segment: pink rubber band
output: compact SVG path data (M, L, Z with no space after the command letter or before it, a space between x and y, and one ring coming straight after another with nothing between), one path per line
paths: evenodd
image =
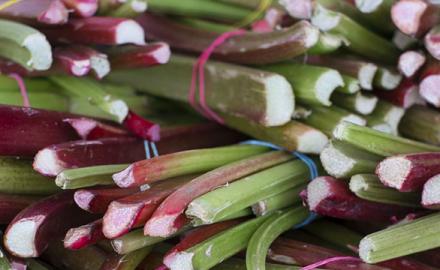
M213 43L204 50L197 61L193 67L191 82L188 98L189 102L193 108L199 112L206 117L214 120L222 124L224 123L224 120L219 116L208 106L206 101L205 80L205 75L204 68L206 63L215 49L222 44L228 39L235 36L243 35L247 31L240 29L232 31L223 33L213 41ZM198 77L199 94L199 98L200 108L196 103L195 99L197 79Z
M30 107L30 102L28 96L27 91L23 78L19 75L15 73L12 73L8 74L8 76L16 80L17 84L18 84L23 101L23 106L26 107Z
M339 261L354 261L358 262L362 260L360 259L355 257L347 256L343 256L339 257L334 257L323 260L307 266L300 269L303 270L312 270L332 262Z

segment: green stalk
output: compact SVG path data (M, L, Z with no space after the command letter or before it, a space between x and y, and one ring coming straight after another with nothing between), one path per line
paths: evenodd
M114 185L112 175L128 167L130 164L119 164L117 165L105 165L95 166L64 170L64 171L57 175L55 182L60 188L65 189L74 189L99 185Z
M185 213L188 217L198 220L197 223L212 224L240 210L251 206L261 200L275 195L295 187L302 185L308 181L309 171L306 165L301 160L296 160L284 163L243 178L232 183L227 186L217 189L199 197L190 203Z
M332 139L329 144L325 147L320 156L321 163L328 174L336 178L341 178L346 179L356 174L365 173L374 173L377 165L382 159L381 157L370 153L352 145Z
M51 178L45 177L39 174L33 170L31 161L8 157L0 157L0 192L10 194L35 195L49 195L60 191Z
M247 270L246 263L244 260L237 259L235 258L231 258L212 268L212 270ZM267 270L301 270L302 267L285 265L277 264L266 264L266 266L265 266Z
M29 70L45 70L49 69L52 63L52 56L51 47L44 35L35 29L20 23L18 23L6 20L0 20L0 56L15 61L24 67Z
M312 112L310 109L302 106L296 106L294 113L292 117L292 119L296 119L301 120L299 119L304 119L310 116Z
M292 88L285 78L277 74L246 67L213 61L209 61L205 66L205 75L206 101L208 106L217 111L243 117L266 126L278 126L288 122L294 110L294 100ZM182 56L174 55L166 65L161 65L153 68L130 70L116 70L106 77L109 81L132 86L140 91L156 96L188 103L188 92L190 87L192 70L196 59ZM173 79L168 78L172 74Z
M128 113L128 107L124 101L120 99L114 98L103 90L102 86L98 82L91 79L85 78L77 78L70 76L52 76L48 78L64 90L62 93L70 97L80 97L88 100L91 104L96 106L111 116L116 121L120 123L125 119Z
M48 110L61 111L65 112L69 110L68 100L64 97L60 95L53 93L49 93L41 92L43 93L35 92L28 92L28 97L32 108L44 109ZM17 92L8 91L0 92L0 104L4 104L18 106L23 106L23 98L20 92L17 89Z
M51 92L50 89L53 89L53 85L49 80L41 78L24 78L24 82L26 86L28 93L39 92ZM0 74L0 91L2 92L6 91L11 92L19 92L19 87L15 79L12 78L8 76Z
M183 229L177 232L168 238L158 237L145 236L143 233L143 229L134 230L118 238L111 240L111 244L115 252L119 254L128 254L134 251L141 249L145 247L151 246L164 241L168 239L179 235L184 232L188 230L188 227L184 227Z
M344 86L336 88L336 93L353 94L360 91L361 89L360 83L359 80L353 77L346 75L341 74L344 82Z
M130 18L135 17L146 11L147 7L147 1L145 0L128 0L128 1L124 3L115 9L111 10L107 13L106 12L106 16L115 17Z
M330 34L331 33L321 33L319 37L319 39L317 43L307 51L307 53L313 55L326 54L334 52L339 49L342 45L343 41L339 36Z
M339 108L335 106L327 107L319 106L310 107L312 111L311 115L301 121L313 127L318 129L326 134L326 135L331 136L338 125L343 122L349 122L361 125L365 125L366 123L365 119L357 115L343 109Z
M259 227L252 236L249 242L246 253L246 261L247 269L251 269L266 270L266 256L270 246L275 239L287 230L291 229L294 225L298 224L307 218L309 214L307 210L301 206L299 207L291 208L281 211L276 212Z
M440 114L438 111L424 106L416 105L406 110L406 111L399 125L399 131L403 136L414 139L433 144L438 145L440 144Z
M371 114L375 108L378 101L378 99L376 96L369 94L365 94L361 92L354 94L349 95L337 92L332 95L331 101L336 105L340 107L359 114L366 115Z
M355 3L358 9L366 15L369 18L373 21L382 26L385 30L389 30L393 31L394 29L393 24L391 18L391 8L395 1L393 0L383 0L379 1L363 0L356 0Z
M379 67L374 78L373 82L375 87L380 89L389 90L394 90L400 83L403 77L398 71L393 68L391 68Z
M309 126L293 120L282 126L274 127L267 127L247 121L245 118L237 117L231 115L221 114L221 116L225 121L228 126L257 139L271 142L284 148L290 151L294 151L297 150L304 153L309 153L316 154L321 152L323 148L327 143L328 139L322 132Z
M336 129L333 135L338 140L352 144L369 152L382 156L391 156L399 154L405 154L419 152L436 152L440 151L440 147L422 143L377 131L370 128L360 126L345 122L342 122Z
M349 251L353 252L353 249L351 247L357 248L362 238L361 235L343 226L333 222L324 219L320 219L304 227L303 229L308 232L330 243L335 245L339 248L341 248L345 251Z
M152 250L152 246L148 246L141 249L136 250L127 254L121 255L113 255L108 258L101 268L103 270L111 270L115 269L120 270L133 270L137 269L137 267L143 260Z
M175 0L148 0L148 7L149 11L181 16L186 17L207 18L212 20L235 21L237 22L243 19L253 11L247 9L232 5L223 4L215 1L193 0L187 0L183 1Z
M376 105L376 107L372 113L367 117L367 125L377 130L385 132L385 130L378 128L374 127L381 124L387 124L390 128L390 133L394 135L398 135L398 127L399 123L405 112L403 108L396 106L388 102L381 100L379 100Z
M218 264L242 250L246 248L253 234L266 220L273 215L269 215L267 216L259 217L248 221L241 224L216 235L184 251L178 252L176 255L175 265L172 265L171 269L188 270L192 269L199 270L207 270Z
M389 204L393 204L398 205L412 207L421 207L420 204L421 198L420 194L413 192L400 192L394 189L386 187L382 184L376 175L372 174L360 174L352 176L350 180L350 190L354 193L359 197L366 200L371 201Z
M300 102L308 104L329 106L331 105L330 98L331 95L336 88L345 85L339 72L333 69L309 65L293 63L282 63L280 64L276 64L263 66L262 68L268 71L278 73L286 77L286 78L292 85L296 97Z
M216 223L220 222L234 219L239 218L253 216L253 212L251 208L249 207L242 209L227 216L223 217L220 219L215 221L214 223ZM202 226L207 224L203 221L199 219L193 219L192 221L191 219L191 224L193 227L197 227Z
M440 243L439 239L440 235L440 213L435 213L415 220L389 227L389 228L373 233L366 236L361 240L359 247L359 254L362 260L368 263L376 263L427 250L440 247Z
M329 10L320 5L315 8L312 19L312 23L323 31L327 31L334 34L343 36L349 43L346 48L353 52L379 62L393 64L396 62L399 55L399 50L393 46L394 45L385 39L366 29L362 26L354 21L349 17L343 14Z
M294 188L293 188L280 193L270 197L262 200L254 204L252 208L253 213L257 216L262 216L272 212L276 210L279 210L284 208L289 207L301 202L301 199L299 195L301 191L305 190L305 186L299 186Z
M200 19L191 18L183 17L185 18L180 18L176 19L179 23L185 24L194 28L207 31L219 33L222 33L230 31L233 29L230 25L223 24L209 21Z

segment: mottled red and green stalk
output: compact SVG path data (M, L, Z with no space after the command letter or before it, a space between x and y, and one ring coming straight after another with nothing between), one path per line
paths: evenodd
M403 192L417 191L421 190L426 181L431 177L439 173L440 173L440 153L435 152L431 153L419 153L400 155L389 157L379 163L376 169L376 173L383 184Z
M27 258L40 256L52 241L64 235L68 229L85 223L91 221L94 217L77 207L73 199L73 192L63 192L41 200L31 205L20 212L9 225L5 232L4 241L6 249L13 254L19 257Z
M105 188L98 188L82 189L75 191L74 198L76 204L82 209L91 213L104 214L107 209L108 205L113 201L130 195L134 193L139 192L138 188L127 189L113 188Z
M425 103L419 94L417 84L413 80L409 79L404 79L400 84L395 90L391 91L375 90L374 94L382 99L387 101L397 106L405 108L405 109L410 107L415 104L423 104Z
M181 175L208 171L231 162L245 158L254 155L268 151L266 147L243 145L231 146L208 149L194 150L185 151L161 156L136 162L123 171L114 175L113 178L117 185L124 188L137 186Z
M64 247L73 250L81 249L94 244L101 240L105 239L102 230L102 218L91 223L74 228L68 230L63 241L64 243Z
M182 224L185 219L184 212L189 203L198 197L211 191L220 186L256 172L286 161L293 157L283 152L270 152L234 162L228 164L213 170L194 179L177 190L168 197L158 208L153 215L145 225L144 230L145 235L166 237L171 235L181 228L185 224Z
M134 228L140 227L144 225L163 200L170 194L189 181L197 176L185 176L166 180L153 185L148 189L116 200L110 203L103 218L103 233L107 238L112 239L119 237L127 233Z
M302 193L301 195L311 211L315 212L320 215L343 219L375 222L391 222L391 218L402 218L411 213L418 211L412 208L373 202L361 199L355 196L350 190L346 182L334 178L329 176L315 178L308 186L307 191Z

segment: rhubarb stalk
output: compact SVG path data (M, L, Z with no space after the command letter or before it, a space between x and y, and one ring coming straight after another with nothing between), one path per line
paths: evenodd
M3 17L7 19L23 21L30 23L35 23L35 21L45 24L54 24L59 25L67 22L69 16L67 7L64 5L63 1L57 0L34 0L30 1L19 1L15 2L7 7L3 8L0 12L0 17ZM2 0L1 3L4 4L7 0Z
M144 248L137 250L127 254L122 255L116 254L109 255L107 259L101 267L100 270L135 270L136 268L151 251L153 247L144 247Z
M438 191L440 186L440 179L439 175L435 175L427 180L423 187L422 198L421 202L422 204L425 208L434 209L439 209L440 204L440 200Z
M291 206L295 205L301 201L299 195L302 190L304 190L305 186L299 186L282 192L280 193L259 201L252 205L252 209L253 213L257 216L262 216L272 212L278 210Z
M12 221L17 214L28 206L41 198L42 197L34 196L17 195L1 194L0 192L0 224L7 224Z
M68 249L75 250L81 249L94 244L101 240L105 239L105 238L102 232L102 220L100 219L91 223L74 228L68 230L63 241L64 247Z
M380 98L397 106L407 109L411 107L416 104L425 104L418 91L418 87L413 81L409 79L404 79L401 83L395 90L391 91L384 91L380 90L374 91L374 94ZM405 117L406 113L402 116Z
M142 68L168 63L171 53L168 44L162 42L158 42L143 46L131 46L114 49L114 50L109 51L109 55L112 68L117 69Z
M424 64L426 62L426 58L424 53L420 51L410 50L401 54L398 61L398 68L401 73L406 77L409 78L414 76Z
M74 198L76 204L82 209L91 213L104 214L108 206L111 202L116 200L134 194L132 193L140 192L138 188L129 189L111 188L103 187L105 188L98 188L80 189L75 191Z

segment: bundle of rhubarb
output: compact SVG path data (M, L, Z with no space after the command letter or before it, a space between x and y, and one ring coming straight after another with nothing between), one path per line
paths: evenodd
M271 269L276 270L309 269L413 270L440 269L440 153L440 44L440 5L433 0L67 0L0 0L0 204L0 269L139 270Z

